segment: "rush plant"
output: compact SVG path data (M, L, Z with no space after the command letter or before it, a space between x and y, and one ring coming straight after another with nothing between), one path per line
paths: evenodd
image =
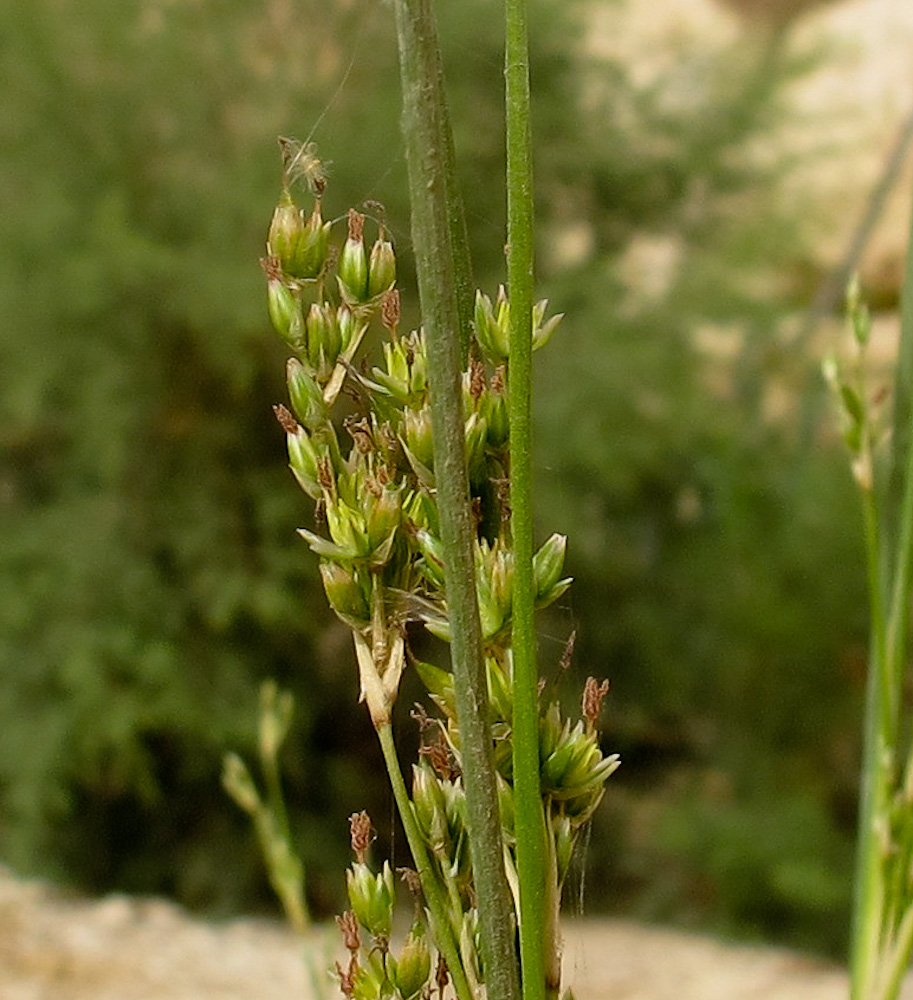
M608 682L587 679L577 718L566 717L553 691L540 683L536 661L534 613L559 598L572 582L562 574L567 539L557 533L534 545L531 504L530 384L532 351L546 344L561 319L533 300L532 213L528 67L524 0L507 2L508 286L493 296L473 290L464 219L457 188L440 53L429 0L395 0L403 110L421 320L417 330L402 330L395 250L381 210L349 211L344 235L324 219L325 175L313 144L281 139L282 191L269 228L265 266L270 321L291 353L286 369L289 404L275 407L296 481L314 503L315 523L298 531L316 557L329 605L351 630L361 694L377 734L414 867L401 873L413 900L411 928L401 945L391 943L397 892L392 867L370 863L371 821L364 813L350 820L354 862L346 875L350 909L338 919L349 959L336 968L342 993L358 1000L454 996L462 1000L544 1000L562 995L558 917L562 890L578 837L600 802L618 757L602 753L596 728ZM278 888L291 871L280 795L261 800L239 760L229 759L226 782L276 846L270 872ZM415 669L434 708L412 713L421 732L420 760L404 775L394 741L393 714L403 672ZM444 666L420 661L411 652L410 636L421 627L450 645ZM567 667L572 654L572 637L558 666Z

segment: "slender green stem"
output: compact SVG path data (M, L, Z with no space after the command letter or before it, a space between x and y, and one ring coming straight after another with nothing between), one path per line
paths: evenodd
M455 990L461 1000L475 1000L464 971L459 949L447 912L447 904L428 854L423 837L416 821L411 801L401 771L396 751L391 724L387 722L377 727L377 733L394 796L432 921L435 941L446 962Z
M524 1000L543 1000L547 988L557 991L560 972L551 961L546 973L545 948L554 951L545 940L546 871L545 828L539 780L539 715L534 613L532 486L531 481L531 381L533 278L533 210L528 41L525 0L506 0L506 95L508 231L508 272L510 303L509 405L511 461L511 525L515 564L512 641L514 661L513 762L520 911L519 917Z
M469 316L460 307L459 269L454 262L453 212L449 204L455 192L447 151L452 149L436 32L429 0L395 0L403 101L403 123L411 201L412 231L428 360L434 444L435 481L445 562L446 595L452 639L451 646L471 854L478 907L485 979L489 1000L519 1000L519 978L515 955L513 909L502 861L503 848L488 710L488 698L475 586L473 548L475 526L471 511L466 463L461 380L465 338L460 329Z

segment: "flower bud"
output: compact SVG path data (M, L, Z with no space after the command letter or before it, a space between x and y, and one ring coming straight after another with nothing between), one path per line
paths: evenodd
M401 514L401 489L382 486L379 496L368 493L366 500L366 527L370 548L376 552L381 546L388 545L400 522Z
M286 188L282 194L279 203L274 212L269 229L267 246L269 254L277 258L283 272L290 277L297 279L314 279L320 274L326 262L328 250L328 238L330 223L323 223L318 202L307 221Z
M472 485L477 486L487 478L486 463L487 422L478 412L472 412L465 423L466 451L469 478Z
M492 720L511 721L513 705L513 689L509 671L504 669L494 656L486 656L487 681ZM508 650L507 656L511 655Z
M533 569L537 607L543 607L551 603L567 590L571 582L571 578L561 579L565 556L567 537L556 533L550 536L534 556Z
M308 312L306 322L306 342L305 349L308 363L318 379L322 382L329 378L341 349L341 335L334 310L329 306L322 303L313 303Z
M402 436L408 459L421 482L433 477L434 453L432 421L430 407L426 405L419 411L406 409L403 414L403 423Z
M378 238L372 246L368 268L369 272L367 293L369 299L382 294L392 288L396 278L396 262L392 243L385 239Z
M337 273L341 292L346 303L357 304L364 302L368 296L368 258L363 236L364 216L350 208L349 215L349 230L347 239L341 251L337 266Z
M294 350L299 350L302 345L301 335L303 331L302 320L302 310L300 300L280 277L269 277L267 284L267 300L269 316L274 328L281 338Z
M352 311L347 306L343 305L338 308L336 318L339 331L341 352L347 352L351 344L360 338L365 328L364 324L356 320Z
M389 937L392 928L393 908L395 898L393 873L389 863L385 861L382 872L375 875L365 863L355 862L347 872L347 890L351 908L362 927L375 937Z
M334 611L345 621L359 627L369 622L371 617L369 597L365 587L359 578L359 574L352 566L329 560L321 560L320 571L325 591L329 602Z
M506 395L503 391L490 388L483 396L481 412L485 418L487 427L487 446L494 450L499 450L509 443L509 419Z
M428 981L431 970L431 955L420 926L412 928L396 960L392 976L392 981L402 1000L416 1000Z
M322 491L319 481L318 461L319 457L307 431L299 425L296 430L287 432L287 445L289 457L289 465L296 479L303 490L314 499L320 498Z
M543 323L548 302L546 298L536 303L533 308L532 319L532 350L537 350L545 345L550 339L561 320L564 314L556 314Z
M444 574L444 558L443 545L440 539L424 528L416 530L413 537L422 557L421 570L430 583L439 588L443 589L445 585Z
M450 844L445 798L439 780L426 762L422 761L419 765L413 765L413 785L412 798L417 821L427 843L433 854L438 857L446 857Z
M506 360L509 355L509 317L506 293L502 285L499 291L497 309L493 308L490 298L478 290L476 294L474 317L474 322L476 337L483 352L489 359L498 364Z
M428 691L436 705L451 719L456 719L456 700L453 676L450 672L432 664L416 660L414 665L420 679Z
M514 568L513 552L497 542L492 550L490 565L490 587L492 596L503 619L507 619L512 611Z
M334 543L344 552L346 558L366 557L370 552L363 513L338 499L326 503L326 520L330 535Z
M292 410L297 418L308 430L313 431L327 420L327 408L324 402L322 392L315 379L297 359L292 358L287 361L286 372L287 383Z

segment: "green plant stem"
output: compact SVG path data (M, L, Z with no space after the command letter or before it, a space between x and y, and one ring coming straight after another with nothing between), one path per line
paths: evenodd
M468 358L475 295L464 206L456 175L456 157L445 91L442 59L430 0L395 0L403 108L402 123L412 192L412 170L419 170L433 188L427 191L427 200L438 203L441 215L430 225L436 236L432 244L438 246L449 258L446 293L454 298L459 336L461 361L464 365ZM410 192L413 227L424 224L416 219L417 203Z
M461 1000L475 1000L467 979L460 955L460 951L447 912L447 905L426 848L424 840L415 818L411 801L401 771L396 751L391 724L387 722L379 725L376 729L394 796L432 921L434 937L438 948L446 961L453 985Z
M867 1000L877 972L884 901L883 856L876 819L883 813L889 784L884 752L882 720L884 715L882 689L885 682L885 626L881 596L882 583L878 555L877 518L872 490L864 490L863 501L870 597L871 649L866 689L864 729L863 766L858 841L854 882L854 899L851 956L851 1000Z
M513 908L503 866L503 847L488 710L488 699L474 575L473 541L476 532L470 504L466 462L461 380L465 335L460 332L465 318L459 304L458 270L454 263L453 211L447 202L455 193L447 152L451 147L438 42L429 0L395 0L403 101L403 123L410 191L413 239L428 360L434 444L435 481L445 562L445 584L452 639L451 647L469 833L487 994L490 1000L520 1000L519 976L515 957Z
M505 60L507 137L508 273L510 304L509 408L511 461L511 528L515 563L512 641L514 663L513 738L513 769L517 866L519 886L519 918L524 1000L544 1000L546 988L557 991L560 971L551 960L546 974L545 949L552 955L556 950L545 939L546 872L544 819L540 789L538 681L534 614L533 537L531 466L531 402L533 271L533 210L528 43L525 0L506 0L506 56Z

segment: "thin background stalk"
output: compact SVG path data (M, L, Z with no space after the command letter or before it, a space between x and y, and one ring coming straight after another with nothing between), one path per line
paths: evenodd
M428 360L434 444L435 479L445 566L445 581L451 633L451 650L461 743L463 774L485 978L489 1000L519 1000L520 992L515 950L513 909L504 870L502 836L488 715L488 700L475 581L473 550L475 526L470 505L465 446L461 375L468 333L460 328L469 316L461 311L459 266L455 265L454 228L456 186L453 174L452 140L444 90L440 55L430 0L395 0L403 102L403 126L409 180L413 239ZM465 251L456 251L457 258L466 258Z
M521 958L524 1000L544 1000L546 985L544 949L546 894L545 829L540 787L538 681L534 616L533 537L531 463L531 382L533 279L533 209L529 66L526 0L506 0L506 45L505 52L508 223L508 275L510 308L509 407L511 460L510 479L511 521L514 562L512 647L514 668L513 731L513 767Z
M902 305L901 334L895 378L895 396L888 481L881 498L866 490L863 498L869 566L872 638L864 728L863 770L851 950L851 997L855 1000L890 1000L896 995L913 946L913 920L908 889L888 885L892 801L898 789L900 768L908 785L911 763L900 759L902 692L907 666L911 572L913 568L913 254L908 250ZM901 833L901 841L910 838L910 829ZM911 218L911 245L913 241L913 222ZM904 842L897 849L909 849Z

